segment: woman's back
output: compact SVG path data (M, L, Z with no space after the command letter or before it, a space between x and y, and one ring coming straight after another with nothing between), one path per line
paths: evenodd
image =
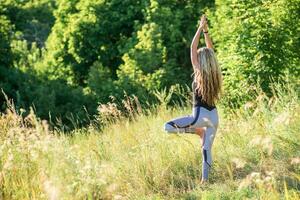
M196 84L193 80L192 86L193 94L193 105L194 107L199 106L206 108L206 109L211 111L212 110L217 107L214 105L210 105L205 102L202 97L199 93L196 88Z
M212 107L215 106L216 101L219 99L219 96L221 89L222 80L221 71L214 53L213 49L205 47L201 47L197 52L197 62L194 67L194 76L193 89L194 93L199 95L195 95L195 99L198 100L202 99L202 102Z

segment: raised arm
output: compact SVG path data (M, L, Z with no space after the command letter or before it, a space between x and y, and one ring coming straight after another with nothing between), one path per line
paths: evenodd
M206 47L209 48L213 49L213 46L212 41L208 33L208 25L206 22L203 28L203 31L205 39Z
M200 25L197 30L192 41L190 50L192 51L190 53L191 57L191 61L194 69L199 65L197 57L197 49L199 42L200 34L203 29L205 24L206 24L206 20L204 15L203 17L202 15Z

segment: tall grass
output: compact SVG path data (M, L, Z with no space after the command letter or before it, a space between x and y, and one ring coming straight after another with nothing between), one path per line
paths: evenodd
M6 114L0 115L0 199L182 199L299 199L300 179L300 107L298 94L295 89L278 85L274 85L274 96L269 98L258 90L252 102L248 102L239 109L230 111L220 105L220 126L213 147L213 168L208 185L200 185L201 171L201 157L200 140L198 136L190 134L168 134L163 131L163 123L171 118L191 113L191 107L167 108L166 104L147 110L141 110L136 99L129 101L124 101L124 107L128 106L128 113L125 118L114 104L102 105L98 108L102 114L99 120L107 125L100 130L94 125L84 128L75 130L72 135L65 135L55 130L50 132L47 122L37 119L33 112L23 120L11 105Z

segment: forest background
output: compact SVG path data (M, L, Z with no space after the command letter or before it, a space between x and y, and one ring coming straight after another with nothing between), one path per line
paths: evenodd
M258 85L267 96L272 96L272 83L299 85L300 61L299 19L300 11L300 0L259 0L247 1L225 0L188 0L184 1L164 0L55 0L1 0L0 5L0 87L9 98L14 100L15 108L24 116L28 114L31 106L39 118L50 120L51 125L59 125L67 129L73 124L84 125L97 113L97 107L108 102L120 102L124 99L137 97L143 108L161 102L158 95L161 91L172 93L170 104L179 103L188 98L190 91L192 68L190 60L190 44L199 23L200 16L205 12L209 19L210 32L224 77L223 98L219 106L237 108L252 99ZM1 110L4 111L6 107L5 95L1 94L0 99ZM119 103L120 109L125 109ZM200 43L204 46L203 38Z

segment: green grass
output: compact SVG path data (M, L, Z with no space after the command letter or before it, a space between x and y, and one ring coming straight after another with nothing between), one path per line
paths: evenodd
M295 90L285 92L277 91L275 97L269 98L261 94L254 98L253 102L249 102L237 110L229 111L219 107L220 124L213 148L213 167L210 177L210 182L206 185L200 185L201 171L201 159L200 139L196 135L188 134L168 134L163 131L164 122L178 116L189 114L192 110L188 107L184 108L168 109L163 105L151 109L146 111L132 114L132 118L120 117L113 121L108 122L104 129L100 132L94 124L89 127L75 130L72 135L61 134L57 131L50 131L46 122L38 120L33 113L24 120L12 109L0 117L0 199L7 199L231 199L299 199L300 179L300 108L298 95Z

